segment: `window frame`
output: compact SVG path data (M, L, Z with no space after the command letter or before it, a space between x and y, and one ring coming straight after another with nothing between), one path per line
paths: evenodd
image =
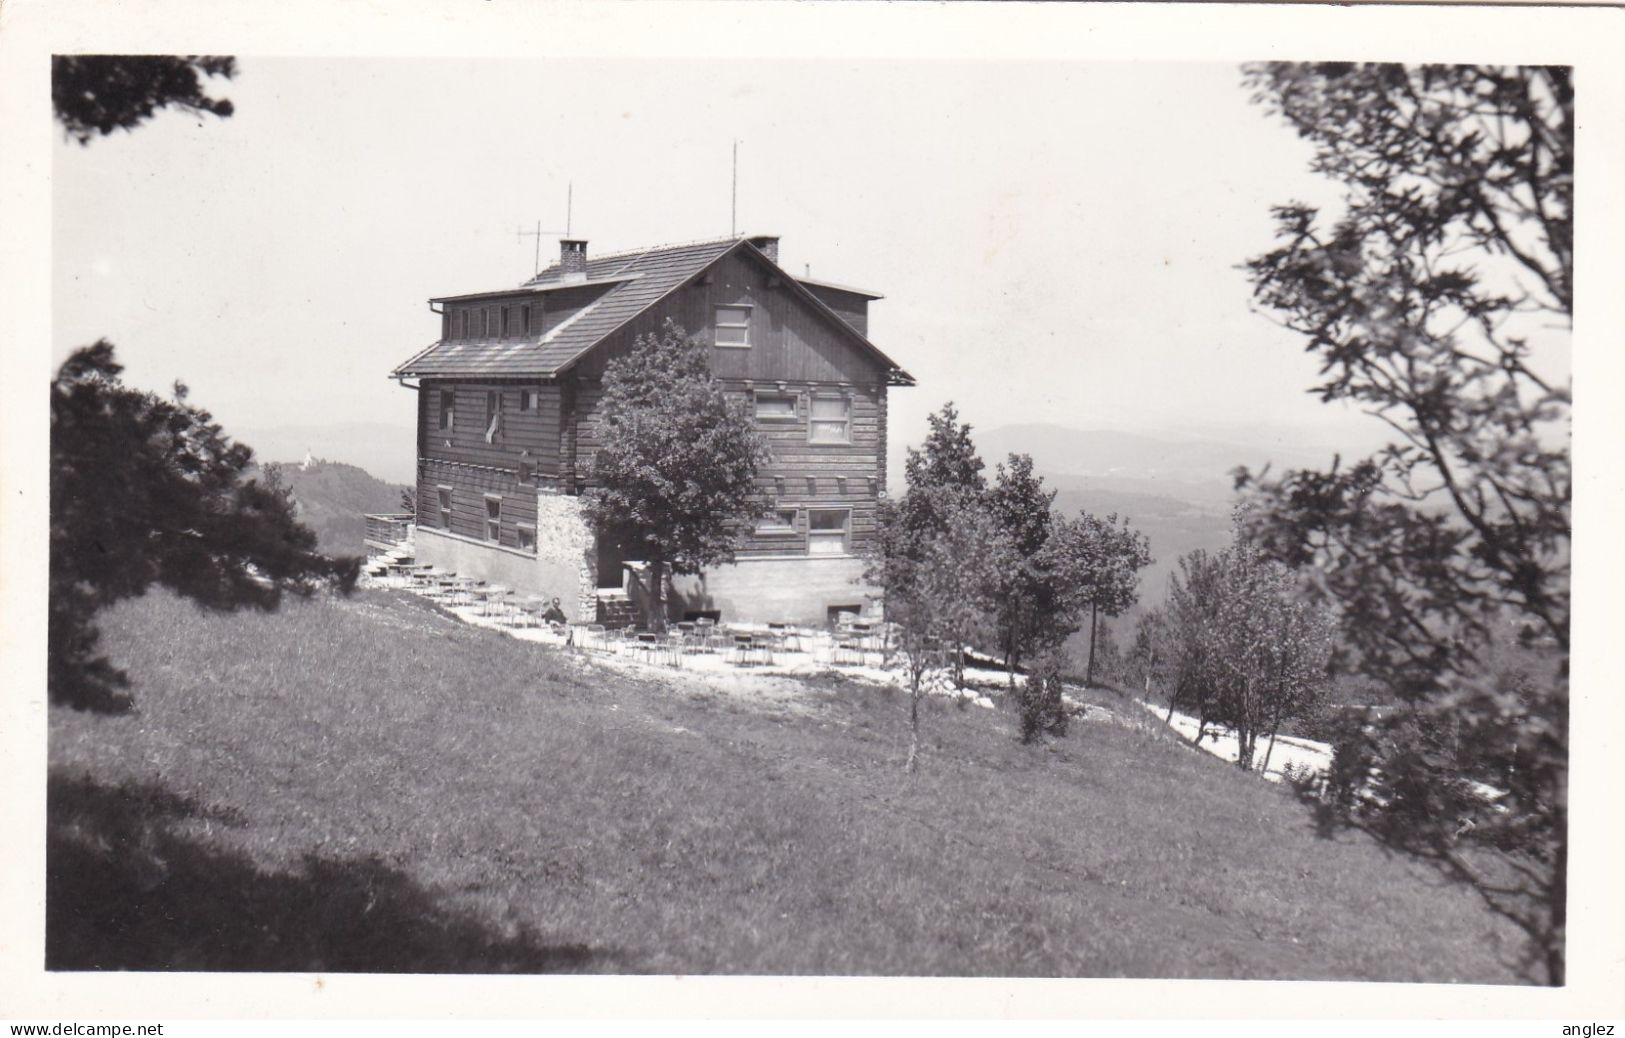
M853 511L851 507L830 507L826 508L808 508L807 552L809 556L827 557L848 556L852 554L851 547ZM840 551L814 551L814 544L828 541L833 530L814 528L814 516L820 514L840 514L844 517L839 528L840 540Z
M485 508L484 528L485 540L489 543L500 544L503 499L501 495L485 493L483 497ZM492 515L491 507L494 501L497 511Z
M735 304L714 304L713 309L713 343L717 348L732 349L751 349L750 333L751 319L753 315L753 305L748 303L737 303ZM743 342L722 342L720 332L724 328L743 330ZM723 322L720 317L725 310L744 311L743 323Z
M520 460L517 465L516 472L516 482L522 486L533 486L537 485L536 472L537 466L533 460Z
M455 430L455 390L447 388L438 389L439 397L439 410L438 429L450 432Z
M536 532L536 524L524 523L515 523L516 545L519 550L537 553Z
M777 424L787 424L799 421L801 412L800 405L801 393L755 390L753 394L753 413L756 421ZM761 401L770 400L788 400L791 406L790 414L763 414L761 410Z
M836 446L853 445L852 427L852 400L850 396L829 394L815 394L809 399L807 444ZM825 417L821 417L816 414L817 406L822 401L837 402L843 404L844 416L841 420L844 435L839 439L820 438L817 434L817 428L820 422L829 423L836 420Z
M772 509L772 515L781 520L788 520L777 525L763 525L773 521L765 516L758 518L753 527L753 535L758 537L781 538L800 536L800 508L780 508Z
M440 518L442 529L448 532L452 531L452 520L454 500L454 488L450 485L436 484L436 494L437 511Z
M504 413L504 394L501 389L486 391L486 406L484 428L488 432L491 428L493 419L500 418ZM493 445L501 441L505 431L504 427L505 423L499 422L496 430L490 441Z

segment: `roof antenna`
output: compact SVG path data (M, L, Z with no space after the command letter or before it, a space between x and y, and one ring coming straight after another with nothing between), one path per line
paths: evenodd
M733 167L730 228L730 237L737 236L737 175L738 139L733 139Z
M526 236L534 236L536 240L533 270L533 276L541 272L540 257L540 249L541 241L544 235L561 233L556 230L543 230L539 220L534 231L527 231L522 228L517 231L517 236L520 241ZM567 185L567 213L566 228L562 233L566 238L571 236L571 226L573 203L573 181Z

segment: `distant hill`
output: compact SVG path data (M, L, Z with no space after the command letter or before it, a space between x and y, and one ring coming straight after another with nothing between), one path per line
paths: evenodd
M381 423L337 423L333 424L233 428L233 438L253 448L258 462L296 463L309 453L359 467L381 478L402 483L414 483L416 476L416 432L411 424L394 425Z
M1240 465L1257 471L1270 463L1275 469L1325 466L1332 460L1333 450L1266 436L1248 443L1166 434L1149 434L1104 430L1078 430L1044 423L1001 427L975 433L978 448L989 467L1014 452L1031 455L1036 469L1058 486L1066 475L1074 486L1086 484L1094 490L1166 497L1229 511L1232 495L1232 471Z
M402 511L402 495L408 487L377 479L358 466L316 459L308 468L298 464L275 464L264 466L276 470L283 483L289 487L297 504L299 520L317 534L320 551L335 555L364 555L364 513L394 513Z

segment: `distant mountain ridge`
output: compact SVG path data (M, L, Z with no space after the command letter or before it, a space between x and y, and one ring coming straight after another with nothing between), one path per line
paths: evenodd
M1159 495L1227 509L1233 490L1232 471L1241 465L1255 471L1270 464L1275 470L1324 466L1332 460L1333 449L1285 443L1261 444L1106 430L1079 430L1048 424L1022 424L976 432L977 444L989 466L1013 452L1031 455L1035 467L1056 485L1088 483L1098 488L1131 493Z
M1013 453L1031 455L1035 469L1057 493L1053 507L1070 516L1081 510L1102 516L1112 513L1125 517L1150 540L1153 563L1140 573L1140 605L1147 608L1161 603L1171 574L1176 572L1179 557L1197 549L1216 552L1230 542L1235 468L1244 466L1256 472L1268 465L1274 470L1327 466L1335 450L1296 443L1257 442L1274 438L1263 430L1248 444L1198 436L1076 429L1049 424L1021 424L973 431L977 447L991 474L998 462Z

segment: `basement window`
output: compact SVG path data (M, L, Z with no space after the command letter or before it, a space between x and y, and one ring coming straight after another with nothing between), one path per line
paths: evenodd
M750 346L749 335L749 322L751 310L750 306L717 306L714 311L715 345L722 347L730 347L741 348Z
M500 540L500 532L502 505L502 497L495 495L484 495L486 518L485 530L487 540L497 544Z
M809 520L808 555L842 555L848 553L849 547L850 509L810 509L808 513Z
M534 526L526 524L516 524L516 532L517 546L522 550L534 552L536 548L536 535Z

